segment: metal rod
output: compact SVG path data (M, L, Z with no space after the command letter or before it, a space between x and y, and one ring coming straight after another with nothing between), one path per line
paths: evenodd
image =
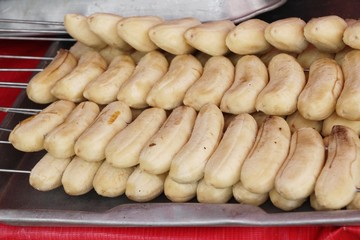
M68 33L64 30L53 30L35 29L14 29L0 28L0 32L7 33L33 33L50 34L66 34Z
M40 72L44 70L40 68L33 68L35 69L29 68L0 68L0 72Z
M0 140L0 144L12 144L8 141L4 141Z
M7 40L29 40L46 41L65 41L74 42L77 40L70 38L63 38L43 37L26 37L6 36L0 36L0 39Z
M4 107L0 107L0 111L4 112L13 113L18 113L28 115L34 115L42 111L41 109L34 109L18 108Z
M5 59L18 59L35 60L53 60L53 57L46 57L30 56L23 56L7 55L0 55L0 58Z
M15 88L26 89L28 85L28 83L23 83L7 82L0 82L0 88Z
M0 167L0 172L15 173L22 173L29 174L32 172L27 170L22 170L8 169L1 169Z
M12 130L0 127L0 131L11 132Z
M56 25L63 26L63 22L47 21L30 20L11 19L0 19L0 22L10 23L14 23L31 24L48 25Z

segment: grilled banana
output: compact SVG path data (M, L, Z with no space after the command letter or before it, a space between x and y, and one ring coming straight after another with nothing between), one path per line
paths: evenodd
M255 143L242 166L240 176L240 180L245 188L254 193L265 194L273 189L276 175L287 156L289 149L291 134L287 123L283 118L276 116L267 117L259 130L256 137Z
M67 75L61 79L57 81L51 90L51 94L53 94L56 98L76 102L80 102L84 100L83 93L85 86L102 74L106 70L107 66L106 62L99 53L94 51L90 51L81 56L79 60L78 65Z
M44 149L48 151L51 155L57 158L67 158L72 157L75 153L74 146L76 141L80 136L93 122L98 115L100 111L99 106L92 102L87 101L79 104L69 115L62 124L58 126L45 136L44 145Z
M188 18L176 19L163 22L153 27L149 31L149 36L152 41L160 48L172 54L177 55L188 54L194 51L194 48L186 42L184 34L188 29L202 23L198 20L190 17Z
M204 177L206 183L218 188L225 188L230 187L239 181L241 168L244 161L251 149L255 141L257 130L258 128L256 122L253 117L248 114L240 114L234 118L228 127L219 145L208 161L205 168Z
M45 104L53 102L56 100L56 97L51 94L51 90L55 83L69 73L75 68L77 64L77 60L68 50L60 49L57 54L49 65L45 67L43 71L38 73L33 77L30 80L26 89L26 92L29 99L36 103Z
M45 136L50 132L56 127L64 122L67 117L72 111L75 107L75 104L72 102L63 100L59 100L49 105L38 114L30 117L22 121L14 127L9 136L9 142L17 149L21 151L28 152L32 152L39 151L44 149L44 144Z
M217 188L211 185L206 183L207 182L203 179L199 181L197 188L197 192L196 194L198 202L203 203L225 203L229 201L232 196L232 186L223 188Z
M293 56L286 54L278 54L272 58L269 64L269 71L270 79L268 85L261 91L256 100L255 107L257 111L261 111L269 115L289 115L293 113L297 110L297 99L302 90L305 85L305 75L303 69Z
M357 188L360 184L360 141L358 136L352 129L339 125L335 125L329 137L328 155L326 162L316 182L315 189L315 194L318 204L328 209L341 209L350 203L355 196L357 191Z
M232 84L234 80L234 67L230 60L223 56L219 56L215 57L211 57L206 63L204 67L204 71L200 78L189 88L184 97L183 102L186 105L192 107L198 111L199 111L201 107L209 103L212 103L219 106L222 98L225 92Z
M157 81L159 81L168 70L168 62L164 56L164 55L157 51L152 51L143 56L140 60L134 71L127 81L121 86L117 96L118 100L122 101L128 105L133 108L144 108L148 107L146 100L146 98L151 89Z
M88 23L88 19L87 17L80 14L76 14L70 13L72 14L65 14L64 19L64 26L68 34L78 41L82 43L87 46L98 49L105 48L106 44L102 39L93 32L91 30Z
M99 104L108 104L116 100L120 88L125 81L130 77L133 72L135 68L135 64L131 57L127 55L121 55L114 58L111 62L109 66L106 71L97 78L88 84L85 88L83 94L84 97Z
M158 131L166 119L166 114L164 110L159 108L150 108L145 110L131 123L124 129L114 136L111 140L107 145L105 151L106 161L116 167L123 168L133 167L139 163L140 152L146 144L151 137Z
M118 35L117 30L117 23L123 19L123 17L114 14L106 13L95 13L87 17L87 21L90 29L93 32L109 46L123 50L128 51L133 48L128 44Z
M229 20L224 20L220 21L216 21L203 23L199 25L193 27L187 30L184 35L187 42L196 49L207 54L212 56L216 56L225 55L229 50L225 43L226 38L228 34L235 26L233 22Z
M226 112L234 114L247 113L251 113L256 111L255 106L256 99L259 94L268 83L268 72L266 67L262 61L257 57L253 55L243 57L237 62L235 72L235 78L233 83L229 89L225 93L221 101L220 108L223 112Z
M298 98L297 106L298 110L304 118L317 121L323 120L330 116L335 110L337 100L342 90L344 82L342 70L335 60L327 58L322 58L315 61L310 67L309 77L306 85L300 94Z
M245 188L244 187L241 182L237 182L239 183L234 184L232 189L233 191L233 195L236 201L240 203L250 204L251 205L258 206L266 202L269 197L269 194L267 193L261 193L263 194L255 193L251 192Z
M174 109L182 104L184 97L187 91L200 77L203 71L203 68L201 64L194 56L190 55L178 55L171 61L170 66L167 73L158 81L154 85L151 89L146 98L146 101L150 106L162 108L168 110Z
M222 113L216 105L212 104L208 104L201 108L195 122L194 128L189 140L175 156L171 164L169 175L172 179L179 183L189 183L197 181L203 178L205 166L208 160L216 148L221 138L223 130L224 120Z
M284 198L290 200L295 200L304 199L311 195L314 190L316 181L323 167L325 160L325 148L323 140L320 134L315 130L311 128L301 128L294 132L291 138L290 148L288 156L278 172L275 179L275 191Z
M264 32L266 28L269 24L259 19L250 19L238 24L234 29L229 32L226 38L226 46L233 52L241 55L256 54L261 54L266 52L271 49L271 45L266 41Z
M30 185L36 189L40 191L49 191L58 187L62 186L61 179L63 174L66 168L70 162L72 158L56 158L47 153L40 159L32 169L30 174L29 181Z
M300 53L307 47L308 43L305 38L303 32L304 27L306 24L303 20L299 18L292 17L278 20L273 22L266 27L265 32L265 39L273 46L278 49L282 51Z
M135 169L133 167L127 168L117 168L108 163L109 162L104 161L101 165L97 171L95 176L93 180L93 185L94 189L99 195L107 197L116 197L120 196L125 193L126 186L128 178L132 173Z
M151 200L155 198L160 195L163 191L164 187L164 182L167 174L163 174L157 175L148 173L142 170L137 166L130 176L126 184L126 189L125 193L128 198L134 201L139 202L146 202Z
M149 52L154 50L158 48L151 40L149 36L149 30L153 27L163 22L163 21L160 17L152 16L137 16L135 17L128 17L123 19L118 22L117 27L117 31L119 36L131 46L135 49L142 52Z
M63 174L61 181L64 189L67 194L75 196L82 195L88 192L93 189L93 181L94 177L102 162L89 162L82 159L76 155L66 168Z
M336 113L340 116L346 119L351 120L360 120L360 106L358 103L360 96L360 86L358 83L360 80L360 76L359 72L360 66L360 50L354 50L347 53L344 58L342 62L342 68L344 76L345 81L344 82L344 87L337 102L336 107Z
M179 183L171 179L171 177L167 176L165 180L164 187L164 193L165 195L170 201L175 202L186 202L192 199L196 196L198 181L197 181L190 183Z
M196 118L196 111L189 107L181 106L174 109L171 113L166 121L157 133L150 139L142 150L139 159L140 168L152 174L160 174L169 171L171 162L175 155L188 140L190 137Z
M127 126L127 124L131 122L132 118L132 114L130 108L122 102L117 101L107 105L100 113L93 123L89 128L85 130L83 134L79 137L74 146L75 154L80 157L87 161L100 161L105 159L105 148L109 141L121 130Z

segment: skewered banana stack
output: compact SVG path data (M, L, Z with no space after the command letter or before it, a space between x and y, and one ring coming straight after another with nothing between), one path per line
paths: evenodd
M348 20L335 16L315 18L306 23L298 18L289 18L270 23L257 19L248 20L236 26L229 20L203 23L193 18L166 20L154 16L124 17L98 12L90 16L67 14L64 20L65 29L78 42L68 50L62 48L48 66L30 80L27 90L28 97L35 102L48 105L38 114L18 124L10 134L9 140L16 149L27 152L46 150L46 154L31 171L29 184L42 192L62 186L68 195L82 195L93 189L101 196L116 197L125 194L129 199L140 202L152 200L162 193L172 202L185 202L194 198L203 203L226 203L232 198L241 203L260 205L269 199L278 208L288 211L298 208L308 199L315 210L360 209L360 194L356 191L360 184L360 21Z

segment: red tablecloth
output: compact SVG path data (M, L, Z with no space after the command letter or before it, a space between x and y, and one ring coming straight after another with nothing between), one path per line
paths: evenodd
M360 239L360 227L350 226L312 226L278 227L154 227L150 228L134 227L73 227L48 227L26 226L11 226L0 222L0 239L45 239L49 240L54 239L64 240L81 239L93 240L98 239L171 239L252 239L256 240L265 239L304 239L308 240L313 239L327 240L340 239ZM0 55L9 55L43 56L50 44L45 42L8 41L0 40ZM38 61L31 60L18 60L0 59L0 68L36 68ZM1 72L1 76L0 81L25 82L31 76L32 72ZM20 90L16 89L0 88L0 106L11 106ZM0 123L6 114L0 113Z

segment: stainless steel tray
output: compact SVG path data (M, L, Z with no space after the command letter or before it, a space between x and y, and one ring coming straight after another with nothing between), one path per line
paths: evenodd
M308 202L298 209L291 212L284 212L274 207L269 201L259 207L236 203L233 199L228 204L201 204L194 201L187 203L172 203L163 195L148 203L136 203L123 196L115 198L107 198L99 196L93 191L78 197L69 196L60 188L47 192L40 192L32 188L28 182L28 174L14 173L0 173L0 222L17 225L71 225L124 226L216 226L220 225L233 226L271 226L331 224L335 225L360 224L360 211L350 210L329 211L317 212L312 210ZM44 152L30 153L23 153L14 149L11 145L0 144L0 168L30 170L44 154ZM30 108L43 108L44 106L35 104L28 100L24 90L15 102L13 107ZM20 114L7 114L1 126L12 129L18 122L27 117ZM46 56L54 56L57 49L70 47L54 41L47 53ZM9 134L0 130L0 140L5 140ZM44 67L43 63L38 67Z
M0 0L0 18L51 21L57 21L62 22L64 14L69 12L78 13L85 15L89 15L96 12L103 12L114 13L125 17L130 16L155 15L163 17L165 19L172 19L192 16L202 21L210 21L228 19L237 22L271 10L278 7L286 2L286 0L218 0L214 1L204 0L157 0L153 1L145 0L121 0L123 1L107 0L103 1L99 0L54 0L50 1L44 0Z

